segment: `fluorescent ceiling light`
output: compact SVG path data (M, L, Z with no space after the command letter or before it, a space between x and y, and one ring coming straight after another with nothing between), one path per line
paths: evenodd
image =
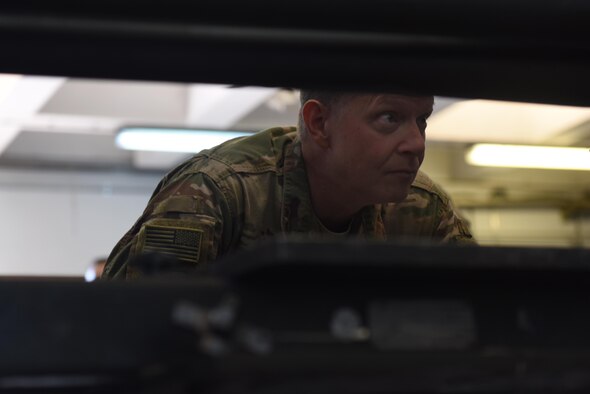
M444 107L444 102L441 111L435 111L428 122L427 136L429 140L523 144L540 144L570 129L590 120L590 108L539 104L506 102L483 100L466 100ZM436 110L440 101L435 102Z
M469 164L480 166L523 168L551 169L568 170L590 170L590 152L588 148L559 147L539 146L513 145L489 144L476 144L467 151L466 155L466 159Z
M204 149L208 149L234 138L251 135L251 132L210 130L182 129L141 127L126 127L121 130L116 137L116 145L121 148L128 150L168 152L178 152L195 153Z

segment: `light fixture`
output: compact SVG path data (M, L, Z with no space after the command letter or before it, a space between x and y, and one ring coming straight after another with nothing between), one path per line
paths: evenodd
M204 149L208 149L234 138L251 135L253 132L190 129L172 128L132 127L123 127L117 135L115 142L118 147L128 150L147 151L196 153Z
M427 135L429 140L471 142L475 143L484 142L489 143L535 145L540 144L566 131L590 120L590 108L540 104L493 101L487 100L469 100L453 102L448 99L441 99L437 98L435 102L435 111L428 121Z
M476 144L469 149L466 154L466 159L469 164L480 166L523 168L552 169L565 170L590 170L590 152L588 148L563 147L515 145L490 144Z

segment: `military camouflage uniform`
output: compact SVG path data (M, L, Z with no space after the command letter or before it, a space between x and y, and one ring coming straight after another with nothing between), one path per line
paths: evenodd
M248 247L267 237L287 233L308 234L329 233L315 215L311 204L306 172L301 153L301 144L296 128L273 128L248 137L232 140L210 150L202 151L166 175L157 187L142 216L116 246L109 257L105 277L133 277L127 265L132 258L142 253L156 251L173 256L190 264L198 264L214 260L232 251ZM466 225L453 209L449 197L423 173L419 172L405 201L401 203L380 204L364 207L353 221L348 233L359 237L382 239L425 237L446 242L473 242Z

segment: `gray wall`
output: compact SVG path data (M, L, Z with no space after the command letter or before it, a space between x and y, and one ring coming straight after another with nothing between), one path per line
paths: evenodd
M160 176L132 175L88 172L44 171L10 171L2 170L0 174L0 223L0 275L52 275L81 276L94 260L107 255L118 240L140 215Z

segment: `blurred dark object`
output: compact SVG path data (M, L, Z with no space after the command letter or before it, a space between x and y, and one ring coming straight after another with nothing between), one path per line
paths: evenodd
M7 301L0 306L0 384L0 388L44 392L48 389L69 389L73 392L260 393L432 393L436 392L483 393L581 393L590 391L590 316L587 305L590 300L590 250L391 245L360 242L326 244L284 241L271 243L235 256L198 275L153 275L136 282L0 282L0 290Z

